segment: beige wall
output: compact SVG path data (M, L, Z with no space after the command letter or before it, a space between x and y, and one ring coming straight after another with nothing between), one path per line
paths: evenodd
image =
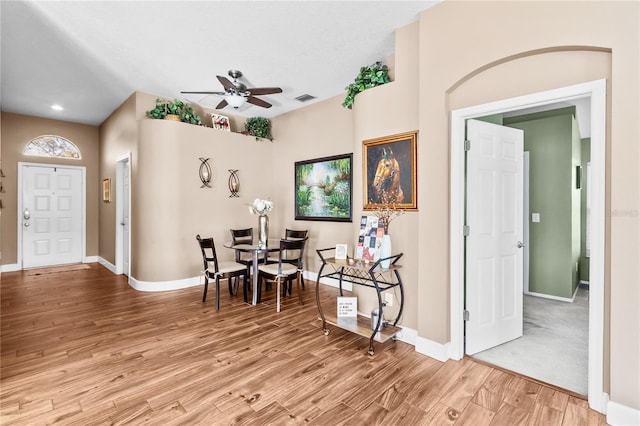
M420 212L420 256L425 259L418 274L427 281L420 289L419 335L445 343L449 338L448 309L449 304L448 209L449 149L449 116L453 109L564 86L602 77L609 78L608 139L608 186L609 190L607 248L606 284L610 295L610 320L605 331L610 333L610 395L612 400L636 409L640 408L640 390L637 378L640 374L640 341L638 249L640 193L638 166L639 151L638 144L638 88L639 62L638 36L639 2L459 2L445 1L422 14L420 22L420 129L422 149L419 153L419 171L425 182L420 188L420 199L429 201Z
M2 265L16 264L18 258L17 247L17 203L18 199L17 190L18 162L25 162L80 166L86 166L86 256L98 256L98 200L100 188L98 173L99 143L98 128L94 126L47 119L3 112L1 118L2 122L1 145L2 170L6 176L2 181L6 192L2 196L3 207L1 219L2 251ZM43 135L56 135L64 137L74 143L80 149L82 156L82 160L51 159L42 157L24 156L22 152L26 144L34 138Z
M165 281L199 276L202 262L195 238L196 234L215 237L218 255L224 259L232 259L233 252L224 248L222 244L230 239L229 228L257 227L257 218L249 213L248 206L256 197L276 200L275 211L284 210L283 206L277 202L273 176L273 143L265 140L256 141L254 137L166 120L141 120L139 124L139 156L137 176L131 185L136 185L136 196L132 204L132 252L137 254L138 261L132 264L132 275L140 281ZM200 164L199 157L209 158L213 174L211 188L201 188L198 172ZM240 183L239 197L231 197L228 187L229 169L237 170ZM278 214L270 215L270 227L275 231L281 229Z
M135 180L138 157L138 145L137 140L138 136L136 106L137 93L134 93L100 125L100 179L111 178L112 186L112 193L111 202L107 203L101 200L99 204L100 218L100 244L99 251L100 257L115 265L116 261L115 257L116 209L116 162L124 156L131 155L130 174L130 181ZM136 186L131 186L131 197L135 197Z
M272 119L274 136L274 201L276 206L272 214L277 217L281 229L309 229L309 240L307 248L305 269L317 272L320 265L315 249L334 247L336 243L352 243L353 224L346 222L301 221L295 219L294 182L294 162L336 155L352 153L353 126L352 113L341 106L344 97L340 96L305 107L296 111Z

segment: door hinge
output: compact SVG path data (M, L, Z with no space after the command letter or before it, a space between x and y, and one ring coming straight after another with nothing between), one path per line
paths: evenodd
M463 312L463 321L469 321L469 311L465 309Z
M470 235L470 226L466 225L464 225L463 228L463 236L465 236L466 237Z
M465 140L464 143L464 149L465 151L469 151L471 147L470 146L470 140Z

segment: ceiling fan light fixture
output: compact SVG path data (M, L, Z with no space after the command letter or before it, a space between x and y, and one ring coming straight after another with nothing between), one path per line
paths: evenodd
M238 94L233 94L225 96L225 100L226 100L228 104L234 108L238 108L244 104L246 100L247 99L243 96Z

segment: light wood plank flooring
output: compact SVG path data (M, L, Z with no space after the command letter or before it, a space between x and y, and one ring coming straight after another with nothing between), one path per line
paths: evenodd
M206 304L201 303L201 287L160 293L141 293L129 287L124 276L115 276L98 264L91 264L90 269L38 275L17 272L1 274L1 314L0 421L1 425L88 424L221 425L377 425L606 425L604 416L589 409L584 400L558 390L471 360L439 362L415 352L412 346L401 342L377 343L375 356L367 356L368 339L334 328L329 336L322 334L314 298L314 283L308 281L304 292L305 306L299 307L296 297L285 299L281 314L276 313L274 291L265 293L263 303L253 308L222 290L220 312L214 310L215 294L211 291ZM335 289L322 287L323 297L336 297Z

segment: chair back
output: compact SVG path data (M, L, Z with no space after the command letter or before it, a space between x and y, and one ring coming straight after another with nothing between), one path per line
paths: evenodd
M285 239L298 238L307 238L308 234L308 230L298 230L286 229L285 232Z
M219 270L218 265L218 261L216 253L215 246L213 238L203 238L198 234L196 238L199 244L202 253L204 272L208 271L213 266L215 272L217 273Z
M291 264L295 264L299 270L302 270L303 264L304 251L308 238L305 238L299 239L281 239L280 242L279 252L278 269L278 274L281 274L283 262ZM287 257L292 251L296 251L298 253L298 257L294 258Z
M230 229L230 233L232 238L232 245L243 244L253 244L253 228L246 228L244 229ZM244 254L237 250L235 252L235 258L236 262L240 262L245 263L251 260L251 255Z
M232 238L233 245L240 244L253 244L253 228L248 228L244 229L230 229L230 233Z

